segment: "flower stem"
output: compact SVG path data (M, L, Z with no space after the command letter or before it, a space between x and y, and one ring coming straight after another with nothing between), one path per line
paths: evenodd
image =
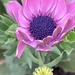
M38 52L38 56L39 66L43 66L44 65L42 60L40 52Z
M38 64L38 59L33 56L29 50L28 54L29 56L32 60L34 62Z

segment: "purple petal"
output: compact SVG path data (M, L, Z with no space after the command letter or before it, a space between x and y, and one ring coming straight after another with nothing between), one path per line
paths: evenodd
M26 43L24 43L21 41L20 41L17 46L16 57L20 58L24 51L27 46L24 44Z
M68 13L71 13L74 17L75 15L75 0L70 1L66 0L67 10Z
M7 6L7 11L10 16L16 19L17 23L18 21L18 17L17 19L18 15L18 11L21 7L21 5L16 1L12 1L8 3Z
M43 42L48 45L51 41L52 40L52 36L47 36L47 37L43 39Z
M27 41L23 40L24 43L34 48L36 48L38 44L38 41L37 40L31 41Z
M70 18L72 18L71 14L69 13L68 13L59 21L58 22L58 26L62 27L62 31L63 30L66 24Z
M27 2L26 3L23 8L23 13L26 18L30 20L32 20L33 16L33 15L30 10L28 5Z
M40 0L27 0L27 3L30 10L33 15L35 16L39 15L40 4Z
M29 26L29 21L25 18L21 9L19 9L18 14L18 21L20 26L26 28L30 27Z
M52 0L52 1L51 7L48 11L49 16L51 13L53 17L54 10L56 7L58 0Z
M40 11L44 16L46 14L49 9L50 11L50 7L51 8L54 1L55 0L40 0L41 4L40 5Z
M32 41L33 41L33 38L31 37L29 32L27 32L29 31L23 28L19 27L18 27L16 31L16 35L18 39L19 40Z
M54 16L56 20L58 20L62 18L67 12L67 8L66 5L65 0L58 0L57 7L56 5Z
M49 47L46 45L48 44L46 44L42 41L40 40L38 45L36 49L38 51L50 51Z
M53 38L54 39L55 39L59 36L62 31L62 28L61 27L57 27L54 31L52 36Z
M49 44L52 48L52 46L56 46L60 41L58 38L57 40L55 40L49 43L51 44Z
M59 39L60 40L62 41L64 38L68 33L69 32L66 32L62 33Z
M71 30L75 27L75 22L73 18L71 18L66 24L64 28L63 32L67 32Z

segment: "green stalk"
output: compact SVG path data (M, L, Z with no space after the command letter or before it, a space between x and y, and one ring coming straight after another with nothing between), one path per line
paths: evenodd
M29 57L33 60L32 61L38 64L38 59L33 56L29 50L28 53Z
M38 58L39 66L43 66L44 65L41 57L40 52L38 52Z

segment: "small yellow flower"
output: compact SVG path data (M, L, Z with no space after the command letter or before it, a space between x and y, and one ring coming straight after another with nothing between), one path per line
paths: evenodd
M33 71L33 75L53 75L53 71L52 73L53 69L51 69L45 66L42 67L40 67L36 68L34 72Z

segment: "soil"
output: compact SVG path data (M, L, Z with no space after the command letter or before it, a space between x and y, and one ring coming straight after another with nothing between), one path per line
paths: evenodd
M68 73L64 72L65 71L60 68L58 66L56 69L55 67L53 72L54 74L52 75L75 75L75 73L67 72Z

